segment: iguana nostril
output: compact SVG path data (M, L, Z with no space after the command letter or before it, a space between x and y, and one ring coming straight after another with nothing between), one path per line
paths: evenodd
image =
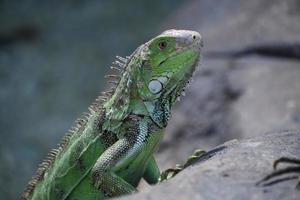
M193 40L196 40L196 36L194 34L193 36Z

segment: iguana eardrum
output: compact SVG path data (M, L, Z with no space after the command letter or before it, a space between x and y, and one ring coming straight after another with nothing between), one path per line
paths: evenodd
M198 64L202 42L200 34L194 31L180 30L167 30L136 49L129 57L124 58L116 56L118 60L114 62L113 68L121 72L121 76L108 76L117 79L113 90L96 99L95 103L89 107L89 113L77 121L76 126L68 132L56 149L52 150L38 168L37 173L29 183L21 198L27 200L98 200L135 192L139 182L143 177L150 185L158 182L160 172L153 156L154 149L163 136L163 132L169 120L172 107L189 82Z

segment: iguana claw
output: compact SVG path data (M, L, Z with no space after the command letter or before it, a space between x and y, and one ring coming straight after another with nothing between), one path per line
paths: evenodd
M163 182L168 180L172 178L184 169L191 165L192 163L204 154L205 154L205 151L200 149L198 149L194 151L194 153L190 156L189 156L185 163L186 164L180 165L181 164L176 164L175 168L170 168L162 172L159 179L159 182Z

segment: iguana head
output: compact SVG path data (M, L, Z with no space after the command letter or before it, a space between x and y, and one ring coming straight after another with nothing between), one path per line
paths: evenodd
M166 126L169 118L172 105L176 102L177 97L181 95L193 74L197 66L200 55L200 51L202 46L202 38L198 32L185 30L167 30L140 47L138 51L139 57L141 58L136 82L139 98L141 98L150 116L159 126L164 127Z
M161 126L165 126L172 106L176 101L177 97L181 95L182 92L188 83L198 64L202 42L201 36L198 32L185 30L167 30L139 47L126 59L118 57L120 61L124 60L123 64L117 61L118 66L124 66L124 71L111 98L104 105L110 118L120 121L126 117L130 113L141 114L145 114L149 113L155 122Z
M202 41L200 34L198 32L185 30L167 30L140 47L141 49L141 55L143 59L143 63L138 82L138 88L140 96L144 101L151 101L155 99L162 99L172 97L172 104L183 90L193 74L198 63Z

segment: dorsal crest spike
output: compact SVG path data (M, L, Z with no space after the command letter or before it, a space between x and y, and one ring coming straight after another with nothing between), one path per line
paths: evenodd
M126 67L125 66L125 64L120 62L120 61L117 60L111 63L115 66L118 66L122 68Z
M109 97L103 96L102 92L101 95L95 100L98 101L102 101L102 102L107 100L108 98Z
M119 72L123 72L123 69L115 66L111 66L109 67L113 70L115 70Z
M126 59L128 58L124 58L120 56L116 56L116 58L125 64L125 62L126 64L128 60Z
M101 95L106 96L107 96L108 93L106 92L101 92Z
M119 83L115 81L108 81L109 84L116 85Z
M112 80L110 81L114 81L119 82L121 78L120 75L116 75L112 74L113 75L106 75L105 78L110 79Z
M108 78L119 78L119 76L113 74L111 75L106 75L103 77Z

